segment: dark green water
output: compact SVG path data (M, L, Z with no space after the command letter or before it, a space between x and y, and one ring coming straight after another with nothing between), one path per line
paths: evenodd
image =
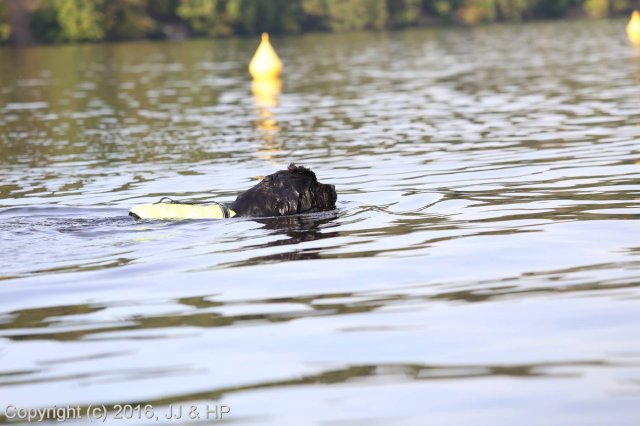
M151 403L159 416L176 406L227 404L234 424L279 425L514 425L635 425L640 420L640 54L627 44L622 20L338 35L312 35L272 40L285 63L284 92L271 103L253 97L246 67L256 45L255 39L40 47L0 52L0 422L7 421L6 406L41 407L127 403ZM129 206L164 196L225 201L292 161L312 167L322 181L339 189L337 212L282 219L134 223L126 214ZM152 419L116 420L111 412L107 424L163 424Z

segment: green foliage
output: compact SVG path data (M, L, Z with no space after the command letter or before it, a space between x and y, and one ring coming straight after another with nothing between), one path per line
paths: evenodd
M9 16L4 2L0 1L0 43L6 43L9 39L11 32L11 26L9 22Z
M177 19L176 9L178 8L180 1L178 0L154 0L150 1L146 1L146 8L150 16L156 19L163 21L173 21Z
M496 17L495 14L495 7L494 0L466 0L462 6L456 12L455 16L458 21L468 25L472 25L481 22L494 21Z
M455 12L464 4L464 0L425 0L423 3L423 8L427 13L429 15L443 19L449 20L453 18Z
M300 3L295 1L279 0L180 0L176 12L178 17L188 24L189 29L194 35L227 36L235 33L242 34L255 34L265 31L277 33L294 33L300 31Z
M220 12L218 9L218 0L180 0L180 3L176 10L177 15L188 24L192 32L198 35L215 35L221 33L225 33L225 31L216 31L216 23L220 18Z
M236 30L241 34L258 34L265 31L273 33L296 33L301 30L300 23L300 3L296 1L284 0L232 0L232 2L236 2L238 6L234 14L237 20Z
M388 17L385 0L327 0L327 9L329 21L329 28L334 31L343 31L369 29L380 29L384 27L387 21Z
M531 9L534 15L534 16L542 18L560 18L567 15L572 8L577 7L582 7L583 0L538 0L533 2Z
M100 9L103 4L101 0L92 1L74 0L38 0L32 21L35 35L42 40L56 42L102 40L105 34L102 24L103 16Z
M156 26L155 20L148 15L146 7L147 5L147 0L107 0L104 4L102 13L104 17L103 26L107 38L112 39L131 39L144 37L152 33Z
M301 0L300 3L302 19L302 27L312 30L329 30L328 7L327 0Z
M630 2L626 0L585 0L584 7L586 11L590 16L601 17L627 12L630 8Z
M595 17L599 17L606 16L608 9L608 0L586 0L584 5L586 12L590 15Z
M613 15L624 13L628 13L632 6L630 1L626 0L609 0L609 13ZM640 6L640 3L636 2L635 4Z
M403 27L418 24L422 11L422 0L387 0L387 6L389 17L389 24L393 27Z
M164 36L165 25L198 36L254 35L264 31L275 33L296 33L304 31L345 31L369 29L396 28L429 23L437 20L468 25L485 22L502 21L518 21L535 18L558 18L583 14L588 16L599 17L630 12L634 0L32 0L30 12L31 32L36 40L47 42L70 42L112 39L129 39ZM9 39L12 22L4 2L0 0L0 43Z
M496 0L496 14L498 19L509 21L520 21L525 18L527 13L536 2L532 0Z

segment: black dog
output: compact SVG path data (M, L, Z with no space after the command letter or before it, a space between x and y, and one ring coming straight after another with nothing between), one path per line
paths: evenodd
M215 202L177 201L165 196L158 202L151 204L143 204L134 206L128 214L136 219L216 219L236 216L255 217L264 217L294 215L302 213L315 212L335 209L335 204L337 197L334 185L320 184L312 170L290 164L287 170L282 170L265 177L259 184L239 195L235 201L228 205Z
M282 170L267 176L258 184L238 196L232 204L228 205L238 216L255 217L281 216L312 212L331 210L335 209L335 203L337 199L337 195L334 185L318 183L315 173L304 167L295 165L291 163L287 170Z

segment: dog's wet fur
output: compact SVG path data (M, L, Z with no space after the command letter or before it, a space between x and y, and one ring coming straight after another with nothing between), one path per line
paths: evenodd
M238 216L249 217L260 217L283 216L331 210L335 209L335 203L337 199L337 195L334 185L320 183L317 179L315 173L309 169L291 163L288 168L267 176L258 184L239 195L234 202L228 205Z

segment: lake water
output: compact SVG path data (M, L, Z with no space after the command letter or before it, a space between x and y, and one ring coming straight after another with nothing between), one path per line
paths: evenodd
M181 424L163 416L178 407L197 409L201 424L220 424L204 414L205 406L231 410L223 419L238 425L514 425L637 425L640 421L640 54L627 43L623 21L543 23L511 26L271 38L286 67L280 96L253 94L246 66L257 45L257 39L205 40L38 47L0 50L0 396L0 422L10 421L6 407L101 406L110 410L107 424ZM339 191L335 212L278 219L163 222L136 222L126 215L133 204L156 201L162 196L226 201L290 162L306 165ZM151 404L155 418L116 419L113 405Z

